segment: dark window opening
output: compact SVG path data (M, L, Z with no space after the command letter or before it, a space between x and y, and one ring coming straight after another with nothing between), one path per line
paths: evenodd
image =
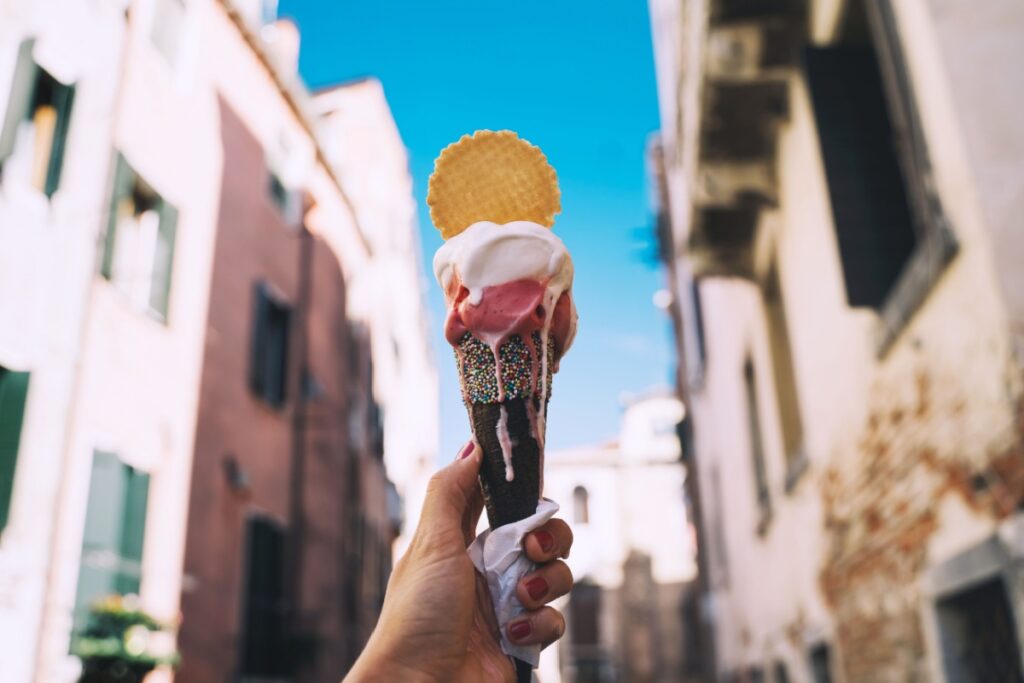
M878 58L868 32L862 1L849 3L846 33L838 44L821 48L808 48L806 55L807 78L815 111L849 305L880 308L895 285L916 244L916 237L904 179L897 156L895 133L890 118Z
M116 154L109 212L100 270L102 276L109 280L131 300L135 306L163 322L167 322L170 298L173 260L178 218L177 209L169 203L148 183L134 171L121 154Z
M831 652L827 643L819 643L811 648L809 655L810 665L813 683L832 683L832 672Z
M575 586L569 602L571 625L571 643L575 646L592 646L600 644L601 587L584 581Z
M706 361L706 344L704 322L704 315L698 280L693 279L690 286L693 308L693 319L699 363L702 369Z
M285 534L280 525L266 518L256 517L249 520L247 526L246 584L244 598L244 622L242 626L241 671L243 676L264 677L287 677L291 671L285 638L285 626L287 618L287 604L284 592L284 558Z
M771 504L763 446L763 437L760 420L756 378L752 362L748 359L744 366L744 386L748 421L749 441L755 485L755 493L760 513L758 528L759 533L763 533L766 529L771 513Z
M6 528L13 494L13 488L29 382L29 372L15 372L0 366L0 533Z
M816 119L849 306L873 308L880 313L882 325L876 340L878 353L883 353L914 314L958 248L943 212L906 64L890 0L852 0L848 5L841 39L832 46L806 49L805 56L806 75Z
M289 200L289 191L277 174L270 172L268 185L269 193L276 206L283 211L288 210Z
M778 660L773 663L773 673L774 683L789 683L790 679L787 666L784 661Z
M949 681L1002 681L1019 683L1024 680L1021 664L1021 654L1016 626L1005 583L1000 576L938 601L937 607L943 663Z
M283 406L286 398L288 369L288 348L291 307L272 294L268 284L262 281L255 284L254 301L254 313L250 354L250 389L268 404L276 408Z
M585 524L589 523L589 495L587 489L582 486L576 486L573 491L574 521L578 524Z
M23 150L28 159L27 172L31 185L51 198L59 187L75 91L75 86L62 83L34 62L33 53L35 41L31 39L23 42L19 49L6 112L0 132L0 169L15 155L21 156Z

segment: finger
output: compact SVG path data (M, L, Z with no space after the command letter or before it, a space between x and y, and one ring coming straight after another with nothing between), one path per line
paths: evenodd
M565 633L565 620L561 613L549 606L547 606L535 611L528 612L509 623L506 628L506 633L513 642L520 645L541 644L545 647L560 638Z
M521 579L517 586L517 596L521 603L528 609L536 609L553 600L569 593L573 584L573 577L569 568L564 562L554 561L540 567L537 571L528 574Z
M573 540L573 534L568 524L560 519L552 519L547 522L527 536L524 542L524 548L529 559L538 563L544 563L555 559L568 557Z
M466 510L463 516L463 534L464 540L467 546L473 541L476 536L476 531L484 506L484 502L482 493L479 482L470 495Z
M465 516L475 495L479 495L477 478L480 465L480 449L475 444L470 451L435 474L429 482L421 516L421 524L426 523L435 529L444 531L450 529L461 532Z

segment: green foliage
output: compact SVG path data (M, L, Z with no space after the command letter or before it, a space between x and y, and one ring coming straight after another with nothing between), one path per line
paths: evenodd
M83 660L82 682L134 683L141 680L148 672L161 665L175 666L180 658L173 648L173 641L169 628L138 608L136 598L110 595L92 606L85 628L73 637L71 652Z

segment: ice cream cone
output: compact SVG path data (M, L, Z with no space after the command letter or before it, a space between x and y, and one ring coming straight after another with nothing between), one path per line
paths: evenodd
M490 528L495 528L524 519L534 514L542 491L543 477L543 450L546 410L550 392L555 344L551 338L545 348L539 333L525 343L520 335L512 336L495 355L487 344L466 333L456 347L456 362L474 437L483 452L480 477Z
M540 150L510 131L479 131L446 148L436 162L427 193L432 219L446 241L434 256L434 272L447 300L445 335L455 352L459 377L474 437L482 452L480 480L490 528L510 527L496 534L483 533L468 550L478 571L485 575L501 627L523 611L513 587L533 566L521 550L522 539L558 509L552 502L541 504L546 416L552 377L575 335L577 317L571 294L573 265L564 244L550 229L561 206L556 174ZM502 636L502 649L515 658L518 680L527 682L540 654L538 646L519 646Z

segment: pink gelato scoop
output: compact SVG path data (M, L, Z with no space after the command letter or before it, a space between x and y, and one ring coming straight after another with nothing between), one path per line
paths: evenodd
M495 347L499 347L506 340L517 334L524 340L530 339L534 332L541 332L547 319L548 312L545 308L545 297L548 291L547 284L533 280L523 279L483 288L479 303L474 304L470 300L468 291L455 276L449 286L450 307L445 326L446 340L455 347L467 331ZM554 341L556 362L564 352L572 330L573 314L569 292L562 292L555 304L550 323L550 335Z

